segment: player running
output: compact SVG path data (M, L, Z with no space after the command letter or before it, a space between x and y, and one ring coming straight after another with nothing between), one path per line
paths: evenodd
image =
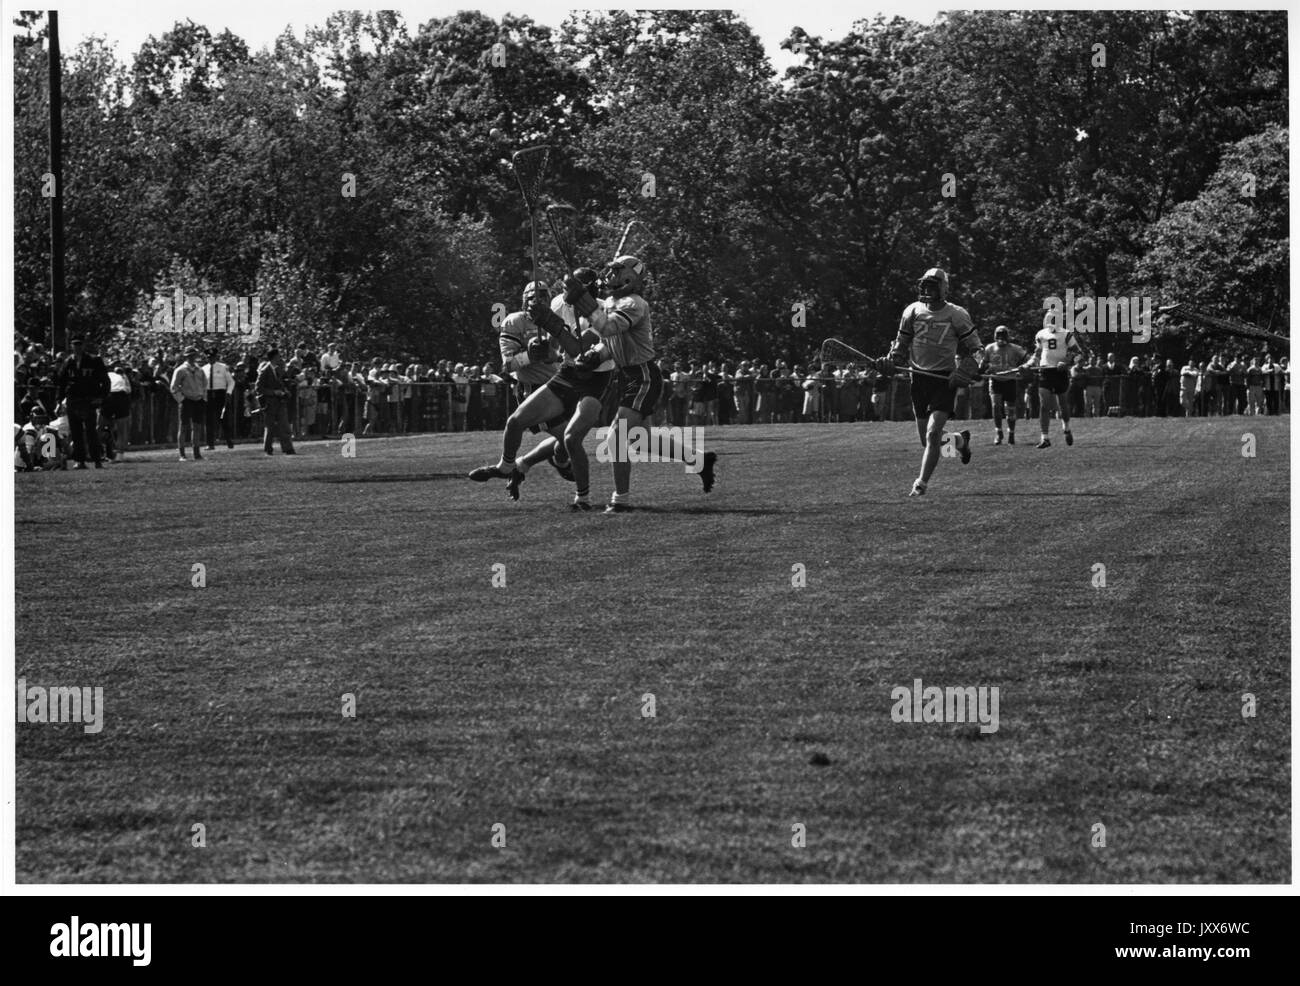
M631 511L630 496L631 462L627 453L626 438L629 431L652 419L663 390L662 374L655 358L650 309L642 294L646 266L634 256L622 254L605 267L598 285L605 295L599 303L583 283L571 275L565 279L565 302L574 306L578 314L587 319L602 341L582 354L576 362L581 367L596 367L612 356L619 369L620 389L619 405L612 424L611 443L615 445L613 468L615 491L605 513L610 514ZM713 488L715 477L716 453L706 451L700 475L706 494ZM684 448L676 448L673 453L686 461ZM618 427L619 420L625 420L626 432Z
M1043 328L1036 334L1034 354L1025 365L1038 370L1038 392L1040 408L1041 440L1035 448L1042 449L1050 447L1049 428L1053 407L1059 410L1065 439L1067 446L1074 444L1070 423L1068 402L1064 397L1069 388L1071 366L1082 350L1073 331L1060 327L1060 316L1056 309L1050 309L1045 313Z
M1001 445L1003 441L1002 420L1007 418L1007 444L1015 445L1015 434L1018 381L1013 374L1026 360L1027 354L1023 348L1010 342L1009 328L1003 324L994 329L994 341L983 349L984 370L991 374L1006 374L1001 379L989 378L988 385L996 432L994 445Z
M554 460L557 446L562 446L561 455L566 453L576 491L572 509L576 511L590 511L592 507L589 500L590 466L583 442L587 434L599 421L615 364L612 358L605 360L593 369L578 367L573 354L566 351L558 372L544 385L562 400L564 425L560 438L547 436L531 451L518 460L507 484L507 491L514 500L519 500L519 488L531 466L541 461ZM589 324L562 295L556 295L548 304L543 296L539 294L534 297L528 314L533 321L553 336L573 335L589 346L600 342L600 337ZM591 291L595 291L598 275L591 268L579 268L571 275Z
M582 352L582 343L566 329L559 319L558 332L553 331L549 338L543 338L530 312L538 314L549 312L550 290L543 282L530 282L523 290L523 310L509 314L502 324L499 340L504 374L514 376L522 391L529 389L527 395L507 420L503 433L501 458L496 465L479 467L469 473L469 479L483 483L493 478L511 479L516 470L515 458L525 430L543 425L557 442L550 443L550 451L558 451L562 446L565 426L569 420L562 397L546 385L557 375L557 347L572 356ZM514 500L518 498L518 482L509 492ZM555 464L564 474L570 463Z
M977 356L982 350L969 313L963 308L947 302L948 276L941 268L930 268L917 283L918 300L906 308L888 358L879 362L878 369L902 365L906 361L912 371L911 399L923 452L920 474L913 484L910 496L923 496L939 459L944 438L944 425L953 413L957 388L968 385L978 374ZM962 431L949 438L965 465L971 458L969 431Z

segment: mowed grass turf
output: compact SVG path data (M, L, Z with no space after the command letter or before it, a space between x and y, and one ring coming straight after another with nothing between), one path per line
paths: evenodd
M1022 422L1018 447L990 447L991 427L978 422L973 464L943 459L926 498L907 499L919 455L911 423L727 428L707 436L720 454L719 487L709 496L677 465L634 466L635 514L570 514L570 490L545 466L532 472L519 504L463 475L497 454L492 433L366 441L346 460L336 444L303 445L294 459L246 448L180 464L171 453L145 453L101 472L16 476L17 672L30 685L102 686L106 710L100 734L74 724L17 726L17 868L20 881L445 881L1284 882L1290 879L1289 419L1078 421L1076 446L1034 450L1035 425ZM919 678L927 685L999 687L999 727L893 722L891 690ZM594 498L603 502L612 486L608 465L594 465ZM190 587L194 564L206 566L207 588ZM1245 431L1257 439L1256 457L1241 456ZM1256 696L1257 716L1243 718L1243 694ZM356 718L342 716L345 692L356 696Z

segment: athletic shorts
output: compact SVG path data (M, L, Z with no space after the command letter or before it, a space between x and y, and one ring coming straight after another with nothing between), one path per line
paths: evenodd
M1042 368L1039 372L1039 379L1038 386L1049 391L1058 396L1064 394L1068 391L1070 382L1068 370L1063 367Z
M582 400L589 397L602 402L613 371L584 371L566 363L544 386L562 401L564 409L561 423L566 424L572 417ZM548 422L548 428L552 426L553 422Z
M1017 399L1017 382L1013 379L1008 379L1004 380L990 380L990 390L992 398L1000 398L1005 401L1009 401L1014 403Z
M911 379L911 400L916 420L925 420L932 412L942 412L950 416L954 413L956 390L950 386L948 380L914 374Z
M620 407L628 408L643 416L653 415L659 403L663 387L662 375L659 367L654 361L631 366L621 367L619 371Z

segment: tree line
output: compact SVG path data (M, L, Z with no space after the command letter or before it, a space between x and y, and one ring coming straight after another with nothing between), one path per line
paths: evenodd
M900 19L861 21L841 40L818 39L795 27L782 44L800 57L779 77L749 25L731 11L578 12L558 26L468 12L411 26L394 12L337 12L299 39L287 31L264 50L186 20L124 60L97 37L64 52L64 193L69 330L100 340L154 341L152 299L182 291L258 297L267 341L343 341L354 353L482 361L495 351L494 312L513 309L531 268L527 215L508 161L511 151L542 142L554 147L544 194L579 208L579 254L592 265L608 259L625 221L647 223L656 337L667 355L801 359L829 335L881 352L925 267L942 265L984 335L1003 322L1024 342L1041 324L1042 298L1061 294L1150 295L1284 332L1289 321L1286 12L1126 11L949 13L928 26ZM17 331L39 340L49 329L45 16L22 13L15 38L15 311ZM549 280L564 268L545 231L537 259ZM1198 329L1155 339L1167 348L1208 344Z

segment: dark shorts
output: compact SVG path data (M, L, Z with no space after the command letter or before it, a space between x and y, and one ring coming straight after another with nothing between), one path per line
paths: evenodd
M589 397L601 402L612 378L612 371L597 372L580 370L572 365L565 364L544 386L562 401L565 412L559 420L563 426L572 418L582 400ZM547 422L549 428L553 422Z
M925 420L932 412L942 412L950 416L954 413L956 390L950 386L948 380L914 374L911 379L911 400L916 420Z
M1052 367L1039 370L1039 377L1038 386L1051 392L1057 396L1068 392L1070 382L1068 370L1061 367Z
M990 381L990 385L991 395L995 398L1000 398L1005 401L1009 401L1014 403L1017 399L1017 381L1013 379L1007 379L1005 380L994 380Z
M619 383L620 393L619 406L633 410L644 417L653 415L660 401L663 390L662 374L658 365L652 361L638 365L619 368Z

